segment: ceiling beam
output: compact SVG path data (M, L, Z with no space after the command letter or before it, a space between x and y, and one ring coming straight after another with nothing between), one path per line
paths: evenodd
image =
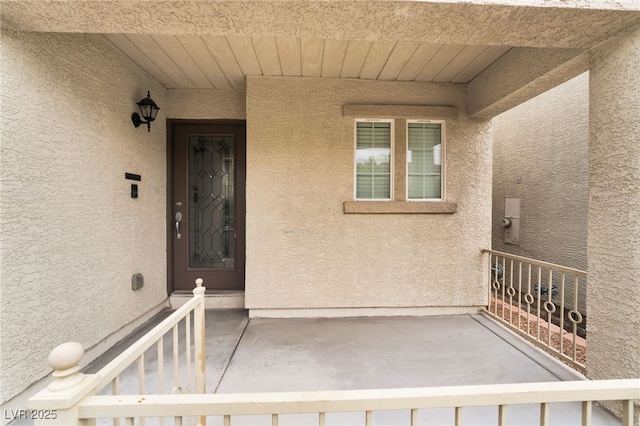
M588 71L589 67L588 55L579 50L567 49L549 49L515 48L508 52L486 69L468 84L468 115L479 117L493 117L514 107L584 72Z

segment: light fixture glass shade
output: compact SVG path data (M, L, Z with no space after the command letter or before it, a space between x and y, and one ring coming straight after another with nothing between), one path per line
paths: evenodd
M141 117L148 122L154 121L160 108L157 105L150 97L150 92L148 91L148 96L136 104L140 107Z

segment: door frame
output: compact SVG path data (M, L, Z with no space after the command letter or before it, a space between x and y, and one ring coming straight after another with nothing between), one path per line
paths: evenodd
M166 240L167 248L166 252L167 282L166 281L167 295L169 296L174 292L173 283L173 258L175 249L173 209L174 209L173 189L174 175L173 166L174 154L173 150L174 142L174 125L181 125L244 125L246 129L246 120L242 119L167 119L166 122L166 171L167 175L166 188ZM245 148L246 146L246 130L245 131ZM244 170L246 180L246 164Z

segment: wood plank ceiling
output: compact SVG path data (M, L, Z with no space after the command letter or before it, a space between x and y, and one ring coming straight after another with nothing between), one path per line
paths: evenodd
M406 41L397 42L379 41L301 39L273 37L121 34L108 34L107 38L167 88L199 88L236 89L245 87L245 76L249 75L354 78L377 80L467 83L508 50L506 46L454 45L431 44Z

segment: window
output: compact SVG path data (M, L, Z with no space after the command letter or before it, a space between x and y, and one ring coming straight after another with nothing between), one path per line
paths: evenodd
M355 196L356 200L392 200L392 154L393 120L356 120L355 138L356 142L355 169L356 175Z
M446 121L458 119L457 107L444 106L355 104L344 104L342 116L354 119L354 197L343 202L344 214L456 214L457 202L448 199L456 195L446 192L446 148ZM396 140L406 142L396 144Z
M414 120L407 120L407 200L433 200L438 201L442 200L442 176L444 129L444 122L440 121Z

